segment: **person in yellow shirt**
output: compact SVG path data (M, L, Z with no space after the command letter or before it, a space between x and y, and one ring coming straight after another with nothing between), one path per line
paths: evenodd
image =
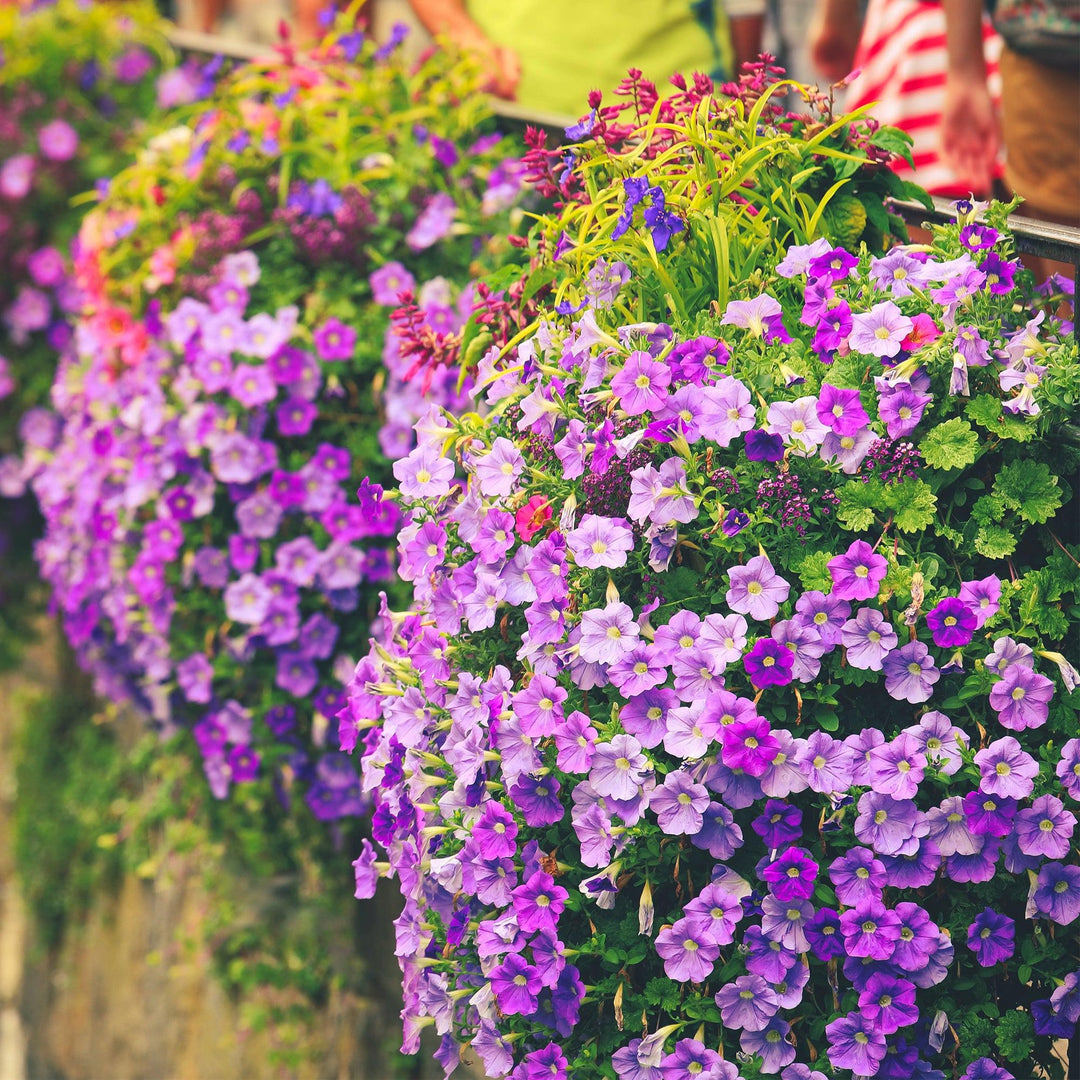
M733 79L741 63L757 58L761 45L765 0L488 0L408 0L419 19L431 33L447 35L457 45L478 53L486 62L491 92L529 109L575 118L587 112L586 98L592 88L610 92L633 66L662 87L672 73L703 72L721 80Z

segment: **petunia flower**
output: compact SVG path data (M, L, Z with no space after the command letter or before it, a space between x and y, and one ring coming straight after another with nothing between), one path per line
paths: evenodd
M845 554L832 558L827 564L833 583L831 595L840 600L867 600L877 595L880 584L886 575L888 567L886 559L878 554L863 540L855 540Z
M1005 669L1000 681L990 691L990 705L998 714L998 720L1004 726L1015 731L1042 726L1046 722L1048 714L1048 704L1055 690L1052 680L1020 664L1014 664Z
M730 586L726 594L727 603L732 610L762 621L773 618L779 612L779 605L787 599L790 591L790 585L776 573L766 555L758 555L749 560L745 566L733 566L729 571Z

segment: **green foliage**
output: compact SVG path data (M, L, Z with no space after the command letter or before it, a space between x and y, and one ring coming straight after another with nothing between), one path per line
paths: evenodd
M920 450L927 464L936 469L949 470L962 468L976 462L979 439L969 423L958 417L954 417L929 431L920 444Z
M1004 509L1016 511L1025 522L1040 524L1047 522L1062 505L1062 494L1057 477L1051 473L1049 466L1043 462L1033 462L1021 459L1010 463L999 471L994 479L993 493Z

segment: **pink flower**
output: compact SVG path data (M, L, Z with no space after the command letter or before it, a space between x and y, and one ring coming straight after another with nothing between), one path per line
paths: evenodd
M60 162L70 161L76 154L79 143L79 137L74 128L64 120L56 119L43 126L39 132L38 138L39 146L44 156L50 160Z

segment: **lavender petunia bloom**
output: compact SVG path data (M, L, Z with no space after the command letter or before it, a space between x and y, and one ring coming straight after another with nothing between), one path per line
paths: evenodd
M788 1040L790 1025L786 1020L774 1015L765 1028L756 1031L744 1030L740 1040L740 1046L745 1054L758 1054L762 1057L761 1071L766 1074L777 1073L792 1062L796 1055L796 1049Z
M695 925L703 940L708 940L718 946L730 944L734 938L734 928L744 915L742 906L738 899L728 892L718 883L709 883L698 896L684 906L684 917ZM727 816L732 819L728 811Z
M617 662L637 645L640 629L631 609L623 603L615 601L600 609L594 609L583 612L580 623L580 638L578 647L581 658L587 662L609 665Z
M684 917L671 926L661 929L656 938L655 947L658 954L664 961L664 970L667 977L679 982L690 982L699 983L708 978L719 955L719 947L711 942L697 924Z
M1029 668L1034 668L1033 650L1025 644L1016 642L1010 636L1004 636L995 640L991 653L985 657L984 662L987 669L993 673L1001 676L1009 666L1016 664Z
M1060 925L1068 925L1080 917L1080 866L1066 865L1056 861L1043 864L1039 872L1031 898L1036 914L1050 919Z
M224 593L224 598L227 617L232 621L248 625L257 626L263 622L268 614L273 595L270 589L262 579L249 573L228 585Z
M732 610L762 621L770 620L778 613L780 604L786 600L790 591L790 585L776 574L767 556L758 554L744 566L733 566L729 572L730 587L726 594L727 603Z
M933 687L940 677L940 671L934 664L926 645L918 641L913 641L895 650L885 657L882 665L885 678L885 687L888 694L896 700L904 700L914 704L928 700L933 695Z
M745 975L737 978L716 993L715 1002L720 1009L724 1027L754 1031L760 1031L766 1028L778 1010L779 1004L778 996L764 978L754 975Z
M998 719L1002 726L1018 731L1042 726L1046 722L1048 714L1048 704L1055 690L1052 680L1021 664L1014 664L1004 671L1001 681L995 684L990 693L990 705L998 714Z
M981 774L980 789L988 794L1017 799L1025 798L1032 793L1034 778L1039 774L1039 764L1025 752L1015 738L1008 736L997 740L975 754L974 762Z
M810 591L801 595L796 602L796 620L813 629L819 636L824 645L831 649L841 643L841 630L844 623L850 616L851 609L848 603L832 594L827 595L818 591Z
M599 743L595 746L589 774L589 783L599 796L619 800L631 800L637 797L648 772L648 759L641 751L641 744L632 736L621 734L613 737L610 742Z
M709 804L709 795L705 786L694 782L686 771L678 770L667 775L663 784L654 789L649 800L649 807L656 814L657 823L663 832L669 835L694 835L702 829L703 815Z
M767 413L768 430L772 433L780 436L785 445L795 445L805 451L810 451L821 444L829 430L818 417L817 399L810 397L804 397L792 402L776 402L769 406Z
M783 310L778 301L766 292L748 301L733 300L729 302L721 321L721 325L730 325L747 329L752 336L770 340L791 341L782 323Z
M852 316L853 327L848 341L852 351L879 357L893 357L899 352L904 339L911 331L914 324L892 301L884 301L874 305L868 313L858 313Z
M725 448L740 435L744 434L754 427L756 415L749 389L738 378L724 377L714 386L708 386L699 390L702 406L698 416L698 426L702 436Z
M1016 816L1013 829L1020 850L1027 855L1058 859L1066 857L1069 851L1071 838L1076 824L1076 818L1056 796L1047 794L1036 797L1031 807L1020 811Z
M887 795L870 790L859 798L857 806L859 813L854 826L856 837L880 854L889 855L902 854L917 847L918 838L926 835L929 830L929 824L925 816L911 800L896 800Z
M884 659L899 641L892 627L876 609L861 607L853 618L844 623L841 632L841 640L847 652L847 660L855 667L866 670L882 670Z
M884 1036L875 1019L857 1010L833 1021L825 1029L829 1042L827 1053L830 1061L835 1068L851 1070L853 1074L861 1076L873 1076L877 1074L881 1063L885 1057L887 1048Z
M622 567L626 562L628 552L634 548L634 536L625 519L585 514L577 527L566 534L567 547L578 565L591 569Z
M981 628L990 617L998 612L1001 592L1001 581L995 574L979 580L961 583L959 599L965 603L976 619L976 629Z
M811 789L826 794L844 792L851 786L854 755L848 747L825 732L816 731L809 736L803 747L796 752L794 760L806 778Z
M392 472L399 482L401 493L408 498L423 499L438 499L449 493L454 471L454 464L431 447L421 443L407 457L394 463Z
M968 816L965 810L964 799L959 796L952 796L943 800L940 806L930 808L927 815L930 827L926 838L936 845L940 853L945 856L956 854L970 855L979 850L980 845L975 836L968 828Z

